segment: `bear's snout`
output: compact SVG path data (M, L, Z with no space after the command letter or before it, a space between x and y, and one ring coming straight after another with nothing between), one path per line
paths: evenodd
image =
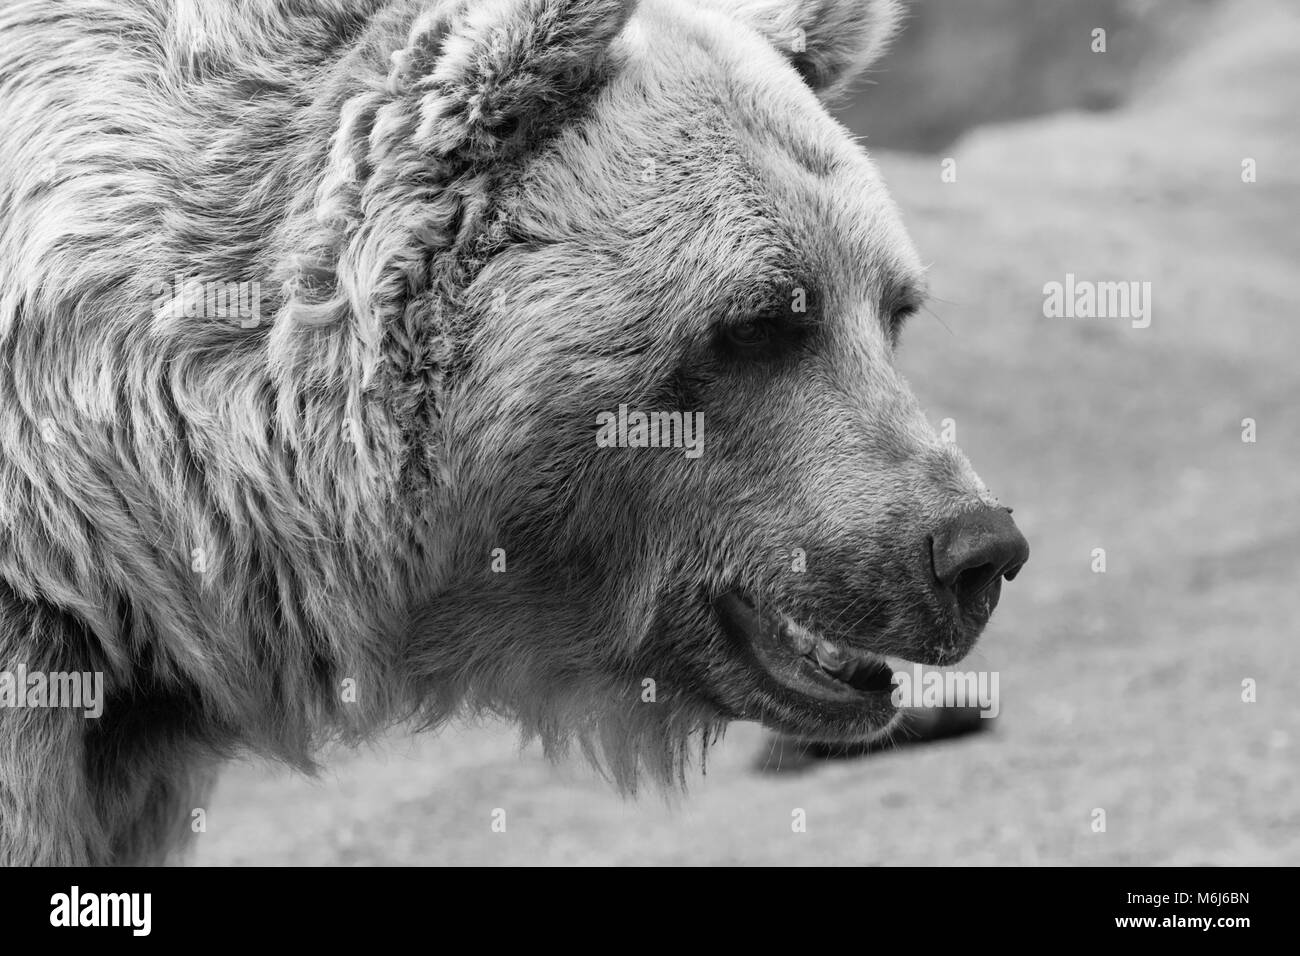
M1000 595L1001 579L1013 579L1029 557L1029 544L1012 519L1009 508L986 506L949 520L929 539L935 587L942 599L954 603L964 619L980 624L986 622L996 606Z

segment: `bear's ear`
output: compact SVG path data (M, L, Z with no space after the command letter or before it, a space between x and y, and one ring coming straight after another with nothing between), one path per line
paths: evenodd
M413 26L407 47L394 53L390 89L417 93L421 98L415 140L418 147L441 156L461 155L472 160L498 156L542 133L544 127L558 125L568 111L600 87L607 71L607 48L630 16L637 0L462 0L448 9L445 4Z
M791 62L812 88L826 99L843 93L863 71L882 55L901 23L903 5L897 0L705 0L709 5L723 9L762 32Z

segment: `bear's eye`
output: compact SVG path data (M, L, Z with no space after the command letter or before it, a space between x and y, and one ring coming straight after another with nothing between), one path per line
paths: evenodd
M894 307L890 313L888 320L888 335L891 347L896 349L899 345L903 329L908 320L919 311L919 306L913 302L909 302Z
M737 346L749 348L766 344L771 337L771 325L768 320L761 318L752 318L740 323L727 327L726 334L728 341Z
M748 303L743 311L738 310L729 317L713 326L712 348L723 358L744 363L779 361L795 358L804 348L815 330L817 317L816 300L811 284L804 282L773 285L762 299Z
M908 319L915 315L918 310L917 306L909 304L895 308L890 315L889 324L891 336L898 336L901 332Z

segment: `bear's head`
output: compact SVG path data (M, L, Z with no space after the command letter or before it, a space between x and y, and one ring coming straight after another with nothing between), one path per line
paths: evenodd
M956 447L935 435L893 361L904 323L925 301L925 273L872 160L822 105L872 62L896 25L892 0L496 0L442 4L416 22L394 57L384 108L361 127L373 194L420 188L437 215L414 230L437 250L428 290L407 299L401 321L437 330L437 408L431 411L432 592L409 639L408 663L438 716L465 704L510 713L553 744L572 735L603 748L610 768L626 783L640 766L676 773L692 738L740 718L821 740L859 740L885 728L895 715L885 654L932 665L956 662L974 645L1007 579L1027 560L1027 544Z

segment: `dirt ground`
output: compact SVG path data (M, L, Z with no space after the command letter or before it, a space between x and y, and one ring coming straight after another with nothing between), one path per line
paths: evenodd
M999 671L1002 713L990 733L781 774L756 772L765 734L754 726L736 725L711 753L708 771L683 797L622 800L576 760L553 766L503 726L456 727L414 739L395 736L373 750L338 754L317 781L251 763L230 767L212 801L193 861L202 864L1230 864L1300 864L1300 738L1297 559L1300 554L1300 159L1300 7L1285 0L1240 0L1214 8L1177 59L1115 112L1063 113L974 131L946 152L956 160L957 182L940 182L940 155L876 155L932 270L935 315L913 319L900 360L933 420L955 419L958 438L985 480L1010 505L1034 552L966 667ZM1124 319L1045 319L1042 286L1069 273L1092 279L1150 280L1154 299L1151 326L1136 330ZM1257 442L1242 442L1242 419L1256 419ZM1242 183L1242 160L1257 163L1258 182ZM791 832L794 809L806 810L807 832ZM1107 572L1092 571L1094 548L1106 549ZM1246 678L1257 681L1257 702L1241 701ZM1093 832L1094 809L1106 810L1106 832ZM507 812L504 834L490 826L497 808Z

